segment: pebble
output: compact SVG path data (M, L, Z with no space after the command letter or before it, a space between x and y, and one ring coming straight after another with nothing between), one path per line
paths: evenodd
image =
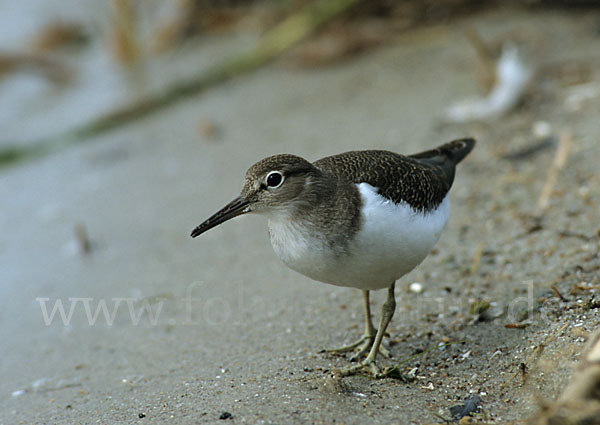
M589 336L589 332L586 331L583 327L579 326L577 327L573 327L571 330L571 334L575 337L580 337L585 339Z
M223 411L219 417L220 420L226 420L234 417L233 416L230 412L225 411L224 412Z
M544 121L535 121L532 127L532 131L535 137L539 139L545 138L550 136L552 133L552 128L550 124L548 122Z
M422 293L424 289L423 284L418 282L414 282L409 285L409 288L410 292L418 294Z

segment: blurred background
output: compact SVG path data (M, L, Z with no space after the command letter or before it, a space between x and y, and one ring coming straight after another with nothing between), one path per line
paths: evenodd
M452 417L449 407L475 393L485 401L480 421L503 423L536 414L539 399L554 400L567 384L586 341L599 323L599 214L600 10L598 1L360 0L207 1L193 0L0 0L0 226L0 286L3 296L0 318L0 423L130 423L152 419L182 423L203 423L230 419L253 423L424 423ZM264 221L259 217L243 217L191 241L191 229L239 193L246 168L261 158L278 153L293 153L311 160L352 149L384 149L409 154L467 135L478 139L477 148L459 169L453 190L453 213L446 232L430 258L398 286L398 310L389 333L395 359L418 357L401 365L418 380L413 385L355 377L342 384L328 373L348 360L318 353L321 349L351 340L360 329L360 297L353 291L312 282L281 265L270 248ZM429 348L448 343L460 343L430 353ZM373 310L378 312L382 297L377 293Z

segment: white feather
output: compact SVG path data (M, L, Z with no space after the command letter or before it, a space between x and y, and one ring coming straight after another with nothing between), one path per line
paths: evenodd
M362 200L361 219L361 227L349 244L347 252L341 255L337 252L330 249L324 238L324 234L315 233L312 224L289 220L285 215L278 214L269 218L269 227L273 248L282 261L291 268L315 280L340 286L353 287L366 290L373 290L387 288L394 282L422 262L436 243L449 217L449 199L448 194L435 211L421 213L403 202L396 204L377 193L377 189L366 183L357 184Z

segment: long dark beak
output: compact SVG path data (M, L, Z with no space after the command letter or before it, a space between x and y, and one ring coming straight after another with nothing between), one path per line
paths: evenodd
M216 213L195 228L191 233L191 237L195 238L203 233L224 222L247 212L246 207L248 206L249 202L240 196L238 196L228 204Z

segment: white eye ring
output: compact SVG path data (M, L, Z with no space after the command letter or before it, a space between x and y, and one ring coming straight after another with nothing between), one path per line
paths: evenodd
M268 173L265 179L266 184L268 188L273 189L280 187L283 183L285 179L282 173L278 171L273 171L269 173Z

